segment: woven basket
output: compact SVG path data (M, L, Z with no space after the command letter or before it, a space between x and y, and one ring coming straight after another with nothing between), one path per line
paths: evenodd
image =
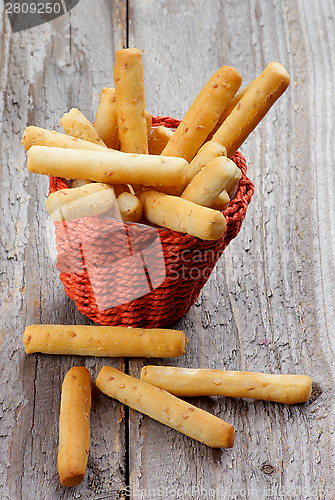
M216 241L204 241L193 236L165 229L151 227L143 224L125 223L102 216L97 216L66 222L55 222L57 253L57 268L66 293L75 303L80 312L99 325L117 325L150 328L167 326L185 314L195 302L202 288L208 279L217 261L228 244L239 232L254 191L253 183L246 176L247 166L244 158L238 151L233 159L242 172L237 193L224 212L227 222L227 227L224 235ZM168 117L153 117L153 126L164 125L175 129L181 121ZM50 177L50 193L68 186L62 178Z

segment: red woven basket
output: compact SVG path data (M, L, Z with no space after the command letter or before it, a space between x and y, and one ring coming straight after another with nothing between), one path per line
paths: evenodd
M226 231L220 239L213 241L204 241L193 236L165 229L151 227L143 224L125 223L102 216L89 217L67 222L55 222L57 253L57 268L66 293L75 303L80 312L100 325L117 325L150 328L167 326L185 314L194 303L226 246L239 232L254 191L254 184L246 177L247 167L244 157L238 151L232 159L243 173L235 196L223 213L227 221ZM168 117L153 117L153 126L164 125L174 129L181 121ZM68 186L62 178L50 177L50 193Z

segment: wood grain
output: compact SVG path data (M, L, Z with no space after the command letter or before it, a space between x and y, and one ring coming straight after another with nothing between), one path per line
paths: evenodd
M70 14L70 20L64 16L45 25L12 35L7 20L1 48L2 73L1 88L3 99L1 150L1 266L2 276L1 285L2 303L1 354L2 362L0 423L2 447L0 497L14 499L46 498L51 499L80 497L94 499L109 495L118 496L125 486L125 450L124 411L120 406L102 395L93 387L91 424L92 434L88 467L84 483L68 491L60 485L57 468L58 424L61 384L68 369L75 364L87 366L93 381L102 364L110 363L120 368L121 360L92 360L79 357L26 356L22 347L22 335L26 325L38 323L65 324L80 323L89 324L65 295L56 267L53 223L46 215L45 202L48 189L48 177L29 175L25 165L25 154L20 142L26 125L40 125L47 128L61 130L58 123L62 115L72 107L79 107L89 119L93 119L101 88L112 83L114 54L125 38L125 19L121 15L125 4L121 2L113 5L103 1L96 2L92 13L90 1L83 0Z
M290 498L331 498L334 486L333 391L333 321L334 273L331 219L334 187L333 171L333 144L325 139L335 130L331 112L334 95L333 5L322 1L317 9L312 2L207 2L181 2L177 8L173 2L159 2L160 10L152 9L152 2L132 2L129 39L144 52L144 67L158 87L159 100L151 103L155 112L181 117L208 77L222 64L234 65L248 84L271 61L278 61L285 65L292 77L290 88L240 149L248 161L250 178L255 182L255 194L239 237L229 245L192 310L173 326L184 330L190 339L185 358L169 363L182 366L309 374L315 382L314 396L308 404L288 408L282 405L222 398L196 398L195 403L232 423L237 431L235 448L228 452L215 453L135 413L130 414L130 460L133 491L158 491L160 484L177 494L172 498L186 498L192 487L197 499L213 490L212 498ZM139 364L131 362L131 373L139 374Z
M242 498L262 500L277 498L334 499L334 411L335 329L334 308L335 200L334 147L335 67L335 5L331 0L244 0L231 2L196 0L158 0L106 1L81 0L69 15L32 29L12 34L4 9L0 5L0 223L1 325L0 334L1 377L0 382L0 499L122 499L130 491L133 499ZM140 48L143 55L146 107L151 113L182 118L198 92L221 65L232 65L241 73L246 85L272 61L280 61L291 74L291 85L240 149L247 159L249 176L255 184L255 193L241 231L222 256L193 308L171 327L184 330L189 340L186 356L177 360L149 360L161 364L281 373L301 373L310 375L314 381L312 399L306 404L289 407L275 403L225 398L189 398L192 402L233 424L237 432L233 450L212 450L132 410L127 410L93 388L91 425L92 435L88 469L83 484L71 489L61 488L56 468L57 432L61 384L66 371L75 364L87 366L94 381L102 364L109 364L138 377L145 360L110 360L69 356L25 355L21 338L26 325L36 323L90 323L65 295L56 268L53 226L44 207L49 180L27 172L20 137L28 124L60 130L58 119L72 107L77 107L92 121L102 87L113 85L114 51L125 46Z

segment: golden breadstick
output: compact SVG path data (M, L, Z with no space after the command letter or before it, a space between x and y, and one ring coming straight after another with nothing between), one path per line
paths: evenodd
M115 149L119 149L119 138L117 120L116 100L115 89L113 88L103 88L100 97L95 119L94 125L100 137L109 148ZM148 138L151 131L152 121L152 115L145 109L145 115Z
M152 124L152 117L150 113L146 110L145 111L145 116L147 131L147 136L148 140L151 132Z
M236 193L240 179L242 178L242 171L238 168L235 176L229 180L228 180L224 190L221 192L211 207L211 208L222 211L227 207L230 201Z
M117 122L116 102L115 89L106 87L102 89L95 117L94 126L99 136L109 148L115 149L119 149L119 140Z
M205 141L208 135L214 127L222 113L240 86L242 81L241 75L233 68L225 66L217 71L203 88L194 101L180 124L162 152L163 156L177 156L182 157L190 162Z
M81 140L56 131L50 131L43 128L32 126L28 126L24 132L22 140L22 144L26 152L34 145L41 146L46 146L56 148L60 148L79 149L106 152L106 147L95 144L88 141Z
M219 195L213 204L210 208L211 208L215 210L223 211L227 208L228 204L229 206L230 198L228 194L227 191L223 190Z
M232 198L236 193L238 187L239 181L240 181L242 177L242 173L240 169L238 167L235 176L228 181L225 187L225 190L230 198Z
M213 141L209 141L204 144L200 149L189 165L188 169L186 173L186 178L185 182L187 186L191 181L200 171L206 164L215 158L221 156L227 156L227 152L225 147L218 143Z
M142 203L143 217L151 223L177 231L184 232L204 240L216 240L222 236L226 227L226 220L221 212L195 204L185 199L151 190L136 193Z
M40 146L32 146L27 153L28 158L27 167L30 172L73 179L88 179L104 183L115 184L119 183L149 185L178 185L184 182L188 163L181 158L134 154L126 153L105 148L102 152L55 148Z
M202 146L189 165L186 174L185 184L177 186L156 188L155 190L176 196L180 196L187 185L200 170L210 161L219 156L223 155L228 156L225 147L220 144L213 141L209 141ZM149 141L149 150L150 154L154 154L153 152L155 149L158 155L160 148L160 141L166 142L167 138L166 134L164 138L164 134L171 132L171 137L173 133L172 130L166 127L160 126L153 131ZM153 143L153 151L150 150L151 139L154 138ZM136 186L136 191L140 191L142 186ZM157 146L155 145L157 140Z
M72 188L81 187L87 184L91 184L89 183L93 182L87 179L75 179L71 181L71 186Z
M233 161L224 156L220 156L215 158L205 165L201 170L191 181L182 193L181 197L194 203L207 207L211 207L221 192L226 189L228 182L236 175L238 170L240 171Z
M49 354L60 354L104 357L150 357L169 358L181 356L186 352L187 338L182 331L167 329L157 329L127 328L119 326L60 325L31 325L26 327L23 337L23 343L27 354L38 352Z
M212 414L207 412L180 399L167 392L157 388L152 385L123 373L116 369L110 367L104 366L99 373L96 382L97 387L104 393L111 397L116 399L135 410L139 411L164 424L186 435L211 447L218 448L231 448L234 444L235 432L234 427Z
M100 138L96 129L89 120L85 117L81 111L76 108L72 108L69 112L64 114L60 121L60 125L61 125L66 134L76 138L97 144L101 146L107 147L104 142Z
M46 206L48 213L54 221L68 221L84 217L88 217L108 212L116 202L114 190L110 185L102 183L89 183L79 187L66 189L62 189L50 194L46 201Z
M138 197L128 192L122 192L118 197L116 201L121 215L122 220L125 222L140 222L142 218L142 206L140 201Z
M121 193L126 192L130 193L130 189L128 185L124 184L116 184L112 185L108 185L114 189L115 198L117 198ZM92 182L93 181L91 181L87 179L75 179L71 181L71 187L73 188L77 187L81 187Z
M227 155L230 159L250 134L276 101L284 92L287 88L290 82L290 78L288 73L284 67L280 63L272 62L265 69L260 76L255 79L249 87L247 91L220 127L213 136L213 140L225 146L227 150Z
M59 424L58 470L62 486L70 487L80 484L83 481L88 460L88 455L90 443L90 418L91 396L91 387L90 374L86 368L75 366L69 370L65 376L62 388Z
M213 130L209 135L207 138L207 141L211 140L214 134L230 114L234 108L239 102L252 85L254 85L254 80L251 82L245 87L234 95L234 96L220 117L216 125Z
M299 375L270 374L251 372L230 371L210 369L194 369L165 366L147 366L142 369L141 379L158 387L168 391L177 396L226 396L238 398L248 398L265 400L291 404L306 402L311 395L312 381L309 376Z
M115 56L114 74L116 98L117 116L121 152L148 154L148 141L147 124L145 116L145 104L144 91L143 68L142 58L140 50L133 48L117 50Z
M160 125L153 130L150 136L148 145L149 149L149 153L157 155L161 154L164 148L172 136L174 132L173 130L167 127Z
M130 193L131 191L129 185L125 184L116 184L112 186L114 190L116 198L118 198L120 194L125 193L123 192Z

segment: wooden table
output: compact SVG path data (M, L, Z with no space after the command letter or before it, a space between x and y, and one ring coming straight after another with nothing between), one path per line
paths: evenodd
M217 0L94 0L80 0L70 13L47 24L12 34L3 4L0 9L1 223L1 286L0 499L119 499L131 494L132 499L313 499L334 499L334 419L335 327L334 308L335 196L334 149L335 67L335 3L330 0L245 0L225 2ZM68 369L77 363L88 367L93 380L104 363L127 370L136 377L147 359L128 360L25 354L21 337L27 324L90 324L65 294L56 269L53 225L44 208L49 179L27 172L25 153L20 143L23 130L30 124L59 130L59 118L72 107L77 107L93 121L102 87L113 86L114 51L126 46L138 47L143 53L147 109L153 114L182 118L200 89L221 65L233 65L248 83L272 61L280 61L292 75L290 87L240 149L247 159L249 176L255 185L255 193L239 236L228 246L192 309L172 326L185 332L189 340L186 356L174 361L154 360L180 366L307 374L313 378L313 392L309 403L291 406L268 402L223 398L197 398L192 402L233 424L237 432L235 447L230 450L214 450L117 403L93 388L90 453L86 477L81 485L67 490L60 485L57 469L58 424L61 384Z

